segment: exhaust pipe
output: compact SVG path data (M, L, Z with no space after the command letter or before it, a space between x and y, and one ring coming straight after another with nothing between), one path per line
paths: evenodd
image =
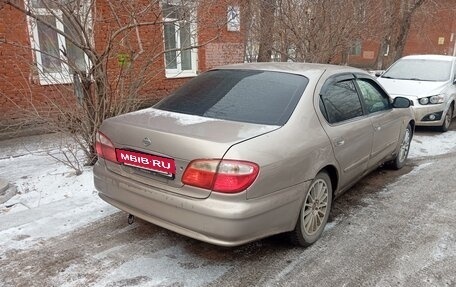
M128 220L127 221L129 225L133 224L135 220L135 219L134 215L130 214L128 216Z

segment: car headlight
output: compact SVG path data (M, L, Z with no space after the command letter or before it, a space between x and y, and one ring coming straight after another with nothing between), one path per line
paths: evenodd
M421 98L419 99L419 103L422 105L427 105L429 102L429 98L427 97L423 98Z
M434 95L429 98L429 102L432 104L439 104L444 102L444 97L441 95Z
M444 95L432 95L434 96L430 96L422 98L421 98L418 100L421 105L434 104L438 104L443 103L445 99Z

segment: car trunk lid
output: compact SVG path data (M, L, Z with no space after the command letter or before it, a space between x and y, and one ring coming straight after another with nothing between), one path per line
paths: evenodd
M197 198L206 198L212 191L184 186L182 182L182 176L189 162L195 159L221 159L232 145L269 132L279 128L279 126L258 124L221 120L198 116L164 111L153 108L150 108L119 116L105 121L100 129L113 143L117 151L136 152L159 157L158 159L170 160L174 162L176 168L175 173L172 177L156 172L124 164L121 165L106 161L107 168L112 171L146 185L161 189L166 192L178 193Z

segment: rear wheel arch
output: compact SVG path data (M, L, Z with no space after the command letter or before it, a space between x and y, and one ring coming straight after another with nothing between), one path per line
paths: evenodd
M337 168L333 165L327 165L318 172L317 174L321 172L325 172L330 176L332 188L333 196L338 188L338 186L339 176ZM334 200L334 195L333 198Z

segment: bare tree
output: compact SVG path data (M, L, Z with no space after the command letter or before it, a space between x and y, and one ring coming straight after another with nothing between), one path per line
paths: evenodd
M365 12L368 8L365 1L355 0L342 1L334 0L319 0L315 1L297 0L255 0L250 3L255 6L250 14L253 22L250 26L250 47L258 47L258 61L270 61L272 54L282 61L294 61L330 63L340 59L341 55L346 54L356 41L361 40L369 34L369 30L366 24L369 20L370 13ZM374 3L370 6L376 6L375 1L368 1Z
M378 26L382 28L379 32L380 40L379 55L377 59L377 68L384 69L393 63L393 62L402 57L407 39L411 26L413 17L422 5L429 2L428 0L404 0L396 1L384 0L382 5L383 9L382 17L378 21Z
M273 37L275 13L276 12L277 0L263 0L259 2L260 6L260 24L258 45L259 45L258 51L258 55L257 62L268 62L271 60L273 45L273 41L270 41Z
M426 4L435 1L427 0L402 0L398 1L386 0L349 0L345 1L333 0L251 0L250 5L250 24L248 28L248 48L251 59L256 54L259 61L268 61L272 59L284 61L288 60L306 62L335 63L348 63L351 49L358 43L373 41L380 43L377 61L378 68L383 68L402 56L414 15Z
M52 83L73 83L54 85L48 89L63 96L57 100L53 97L45 98L49 109L46 113L37 108L31 87L25 89L29 99L29 107L16 103L17 107L28 111L35 119L42 119L51 129L71 134L75 140L84 151L87 159L87 164L92 164L97 160L94 148L96 132L104 119L137 109L145 95L155 93L150 88L151 84L163 71L163 57L166 65L179 65L192 57L193 49L206 44L216 38L197 44L195 32L198 25L197 13L211 13L212 0L192 1L188 0L172 1L153 0L149 1L77 0L56 1L52 0L32 0L23 2L16 0L0 0L0 8L9 6L27 16L31 29L31 33L39 34L41 40L31 45L9 41L7 44L19 49L32 49L35 53L35 62L30 68L36 80ZM171 41L163 46L163 38L180 32L180 41L179 46ZM221 21L213 21L209 29L218 30L221 26L221 22L226 23L226 18ZM31 85L27 78L28 73L24 72L25 82ZM3 94L13 102L13 99Z

